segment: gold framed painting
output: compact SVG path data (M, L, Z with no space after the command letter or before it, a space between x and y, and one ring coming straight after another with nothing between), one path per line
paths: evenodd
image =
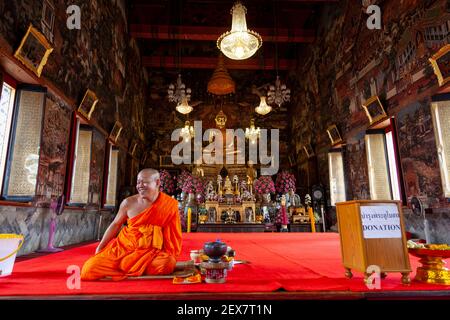
M23 63L26 67L32 71L40 78L42 71L44 67L47 62L49 56L52 52L54 50L44 35L41 33L34 27L30 25L27 31L25 36L23 38L19 47L13 56Z
M342 142L342 139L338 129L336 125L331 125L327 130L327 132L331 142L332 147L333 146L337 144Z
M120 122L118 121L116 121L112 130L111 131L109 138L109 139L115 143L117 143L117 141L121 133L123 128Z
M364 109L369 120L369 123L372 124L382 119L388 118L387 117L387 115L380 100L378 96L374 96L370 98L362 105Z
M443 86L445 84L450 81L450 44L448 44L443 47L429 59L429 60L438 79L439 86Z
M93 113L98 102L99 101L95 93L89 89L88 89L85 94L83 98L81 103L78 108L78 112L88 119L89 120L91 119L92 113Z
M313 149L310 143L305 145L304 144L303 148L308 158L310 158L314 156L315 154Z

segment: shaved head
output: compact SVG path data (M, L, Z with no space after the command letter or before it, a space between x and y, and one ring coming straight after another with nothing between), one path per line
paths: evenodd
M160 178L159 171L156 170L152 168L147 168L142 170L141 170L138 175L143 175L148 177L154 180L156 180Z
M137 177L137 181L136 188L140 196L147 199L152 203L158 197L160 185L160 176L158 171L154 169L148 168L140 171Z

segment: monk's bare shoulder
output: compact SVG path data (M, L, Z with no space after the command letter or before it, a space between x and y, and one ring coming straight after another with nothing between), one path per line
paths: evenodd
M139 195L133 195L128 197L123 200L121 206L127 207L127 208L131 207L137 203Z

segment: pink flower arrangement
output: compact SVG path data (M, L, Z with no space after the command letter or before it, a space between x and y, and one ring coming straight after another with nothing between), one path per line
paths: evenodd
M191 175L190 177L186 177L182 186L181 185L181 190L185 193L194 193L201 194L203 195L205 191L205 183L200 177Z
M175 189L175 184L174 177L172 177L170 173L166 170L161 170L160 173L160 180L161 182L160 187L160 191L164 192L170 195L174 193Z
M177 188L181 190L183 190L183 186L187 180L193 179L191 173L185 170L183 170L179 176L178 174L177 183Z
M261 194L274 193L275 191L275 186L271 176L262 176L260 177L254 181L254 188L256 193Z
M294 175L286 171L281 171L283 172L278 173L276 180L276 191L283 194L288 193L291 189L295 191L296 189L296 185L295 187L296 181Z

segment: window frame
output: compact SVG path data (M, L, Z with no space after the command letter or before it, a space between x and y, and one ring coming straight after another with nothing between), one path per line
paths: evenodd
M1 198L7 201L22 202L32 202L35 196L38 184L36 180L35 190L33 195L25 196L12 196L8 195L9 184L10 180L12 158L14 153L14 148L17 130L17 120L20 107L20 98L22 90L43 93L44 97L40 108L45 108L45 94L47 93L47 89L41 86L26 84L17 85L14 99L13 112L11 122L10 134L8 141L8 147L4 174L2 188ZM37 174L39 171L39 164L41 156L40 154L45 114L45 109L42 110L41 125L39 136L39 142L38 147L39 152L38 169Z
M115 144L108 140L107 142L107 146L108 146L105 151L105 158L104 175L103 179L102 202L102 208L109 209L113 209L118 206L117 200L118 190L118 186L117 179L116 182L116 187L115 185L116 193L116 204L114 205L110 205L106 203L107 199L107 195L109 183L109 173L110 157L112 153L113 149L118 151L118 164L119 164L120 154L120 148L115 145ZM117 164L116 173L116 179L118 178L119 165L118 166Z
M68 160L67 173L65 185L65 193L66 205L70 207L85 207L88 203L71 202L72 189L73 183L73 177L75 166L75 158L79 133L82 130L91 131L92 135L90 149L89 172L89 177L90 175L91 165L92 161L93 141L93 137L94 129L87 121L76 112L74 112L71 123L70 148L68 156ZM89 194L88 197L89 200Z
M333 148L328 151L328 162L330 162L330 153L338 153L341 155L342 167L343 180L344 194L345 200L343 200L347 202L348 198L347 177L345 171L345 153L344 148ZM335 207L337 202L338 203L341 201L336 201L333 206L332 202L332 198L331 179L331 169L329 166L328 171L329 169L330 197L330 206Z
M402 168L400 155L399 151L398 140L399 142L397 126L395 117L391 117L380 123L374 125L373 128L366 129L366 134L383 134L385 157L390 193L392 200L394 197L392 181L389 158L389 154L388 150L386 134L390 132L392 133L392 137L394 156L395 163L399 190L400 200L395 201L401 201L403 206L407 204L407 199L406 195ZM369 175L367 179L370 179ZM370 180L369 182L369 188L370 186Z

